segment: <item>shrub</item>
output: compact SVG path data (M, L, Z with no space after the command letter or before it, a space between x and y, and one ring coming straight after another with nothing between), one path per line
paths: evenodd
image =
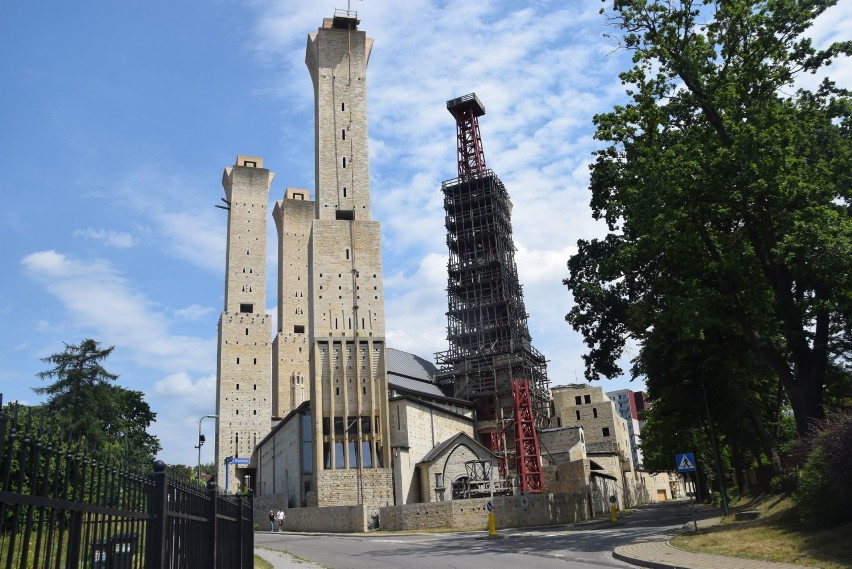
M852 459L849 455L849 450L852 446L852 413L847 412L832 415L816 428L808 440L810 448L806 461L799 473L796 499L802 521L823 526L838 524L852 519L852 491L849 487L849 480L852 480Z

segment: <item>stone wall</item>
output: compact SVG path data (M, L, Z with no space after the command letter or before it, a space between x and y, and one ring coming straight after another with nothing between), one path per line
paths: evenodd
M356 469L324 470L317 473L316 480L316 504L309 504L326 507L357 504L359 501L366 505L368 510L374 510L393 503L392 486L392 473L390 468L366 468L361 470Z
M487 505L489 498L478 498L385 507L380 510L380 526L382 530L389 531L420 530L449 528L456 529L487 530ZM491 498L497 528L533 527L537 526L575 523L589 518L586 494L541 494L522 496L496 496Z
M268 514L269 510L277 511L284 508L285 514L284 531L349 533L362 533L376 528L377 519L376 514L361 505L317 508L315 507L287 509L285 503L286 497L282 495L256 498L254 502L254 526L256 530L269 531Z

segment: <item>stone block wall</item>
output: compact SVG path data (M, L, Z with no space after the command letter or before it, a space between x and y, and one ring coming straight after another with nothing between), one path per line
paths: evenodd
M284 525L284 531L350 533L362 533L375 528L375 513L371 514L369 510L362 505L327 507L322 508L312 507L286 509L286 498L283 494L274 496L256 498L254 504L254 529L264 531L269 529L268 516L269 510L277 511L283 508L286 514Z
M488 497L464 500L457 500L386 507L380 509L380 526L382 530L391 531L420 530L448 528L456 529L487 530L487 509ZM569 524L588 519L589 515L587 494L548 494L520 496L496 496L491 499L497 528L533 527L547 525Z

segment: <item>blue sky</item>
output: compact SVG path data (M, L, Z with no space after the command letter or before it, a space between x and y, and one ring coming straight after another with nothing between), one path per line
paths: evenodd
M269 201L281 199L286 186L313 189L313 93L304 61L305 37L346 2L221 0L127 3L85 1L6 3L0 11L0 150L3 160L0 247L0 389L5 401L39 402L30 388L42 384L34 375L46 367L39 359L89 337L116 348L107 365L125 387L142 390L159 419L151 431L160 437L166 462L194 464L198 417L215 412L216 331L223 304L225 212L213 207L223 195L220 176L239 154L259 155L276 175ZM375 40L368 73L373 218L382 223L388 345L427 357L446 348L446 250L440 182L456 176L454 122L444 107L445 100L476 91L488 111L480 120L487 164L503 179L512 197L516 256L534 345L548 357L551 385L582 381L582 339L563 321L572 299L561 282L577 239L603 236L604 227L590 219L587 168L595 147L591 118L625 99L617 75L629 62L616 48L598 1L418 0L352 0L364 30ZM822 17L812 33L818 44L852 37L852 2ZM274 225L270 220L267 313L275 313ZM831 73L841 84L852 87L852 68L844 60ZM605 390L643 387L616 379L601 383ZM203 447L202 461L212 460L212 443ZM212 421L204 429L212 442Z

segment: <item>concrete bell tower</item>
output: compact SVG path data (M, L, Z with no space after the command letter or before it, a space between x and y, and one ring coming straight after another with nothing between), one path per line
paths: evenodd
M315 213L310 232L307 257L309 344L309 381L314 445L313 470L315 481L313 496L308 496L309 505L321 506L363 504L371 506L393 504L390 456L380 224L371 219L367 119L366 70L373 42L359 27L356 12L337 10L334 17L324 19L322 27L308 36L305 60L313 82L315 97L316 190Z
M265 308L266 288L266 234L269 190L274 174L263 167L262 158L239 155L234 166L225 169L222 182L229 210L226 258L225 305L219 323L216 406L218 418L218 433L216 444L217 485L229 492L237 492L243 460L234 463L227 477L225 473L226 457L245 459L246 464L256 445L269 431L271 411L271 324Z

